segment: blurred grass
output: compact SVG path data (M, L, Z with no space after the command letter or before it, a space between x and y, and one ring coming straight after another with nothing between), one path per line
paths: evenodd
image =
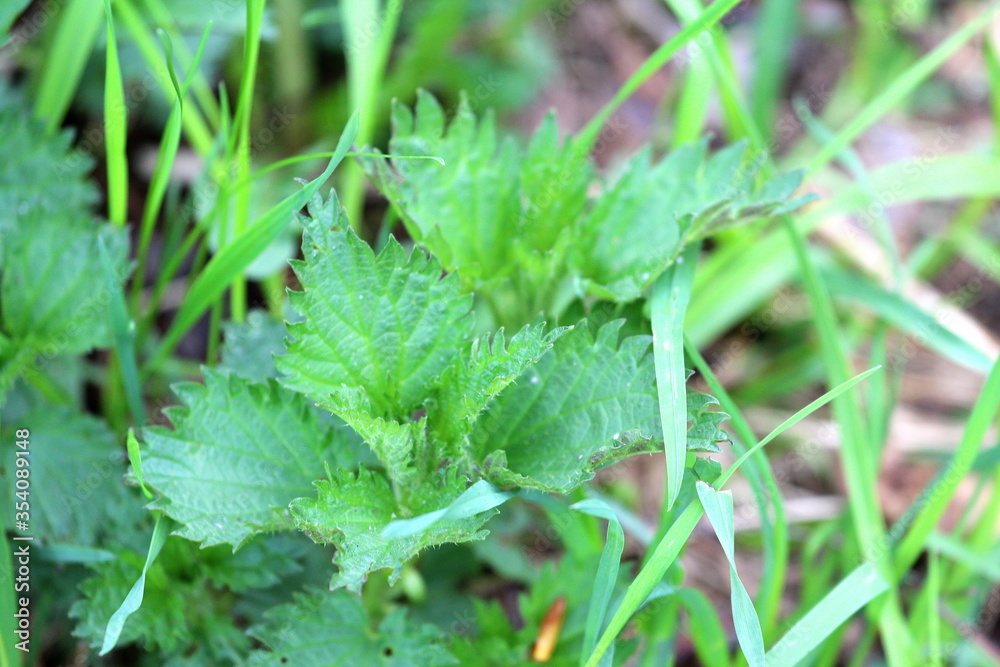
M108 48L106 52L104 102L104 121L108 192L108 217L111 222L119 226L124 226L126 222L128 190L128 169L126 151L126 139L128 119L114 27L115 23L110 0L104 0Z

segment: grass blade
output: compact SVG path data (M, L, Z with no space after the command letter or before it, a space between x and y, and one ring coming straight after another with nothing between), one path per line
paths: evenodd
M712 73L708 63L703 59L692 59L687 63L683 87L674 112L674 131L671 144L676 147L686 143L697 141L703 132L711 97L711 82Z
M736 567L734 547L735 539L732 491L721 492L700 480L696 485L698 496L725 553L729 564L732 610L735 629L739 643L748 662L751 667L764 667L764 646L760 623L749 594L739 578Z
M390 53L403 7L403 0L389 0L385 3L384 12L379 16L380 0L357 0L341 4L340 9L345 35L345 52L348 74L348 93L351 106L359 110L362 120L357 139L359 146L368 146L374 135L375 123L379 115L376 108ZM358 164L346 165L340 189L344 206L352 225L357 229L363 199L364 173Z
M877 371L881 370L881 367L874 367L853 377L825 393L787 419L764 438L748 450L728 468L722 474L715 484L718 487L724 484L741 465L757 451L792 426L797 423L816 410L850 389Z
M896 551L894 565L897 578L902 576L916 560L951 500L960 483L970 470L989 427L996 415L1000 404L1000 359L994 365L966 425L966 429L956 451L949 464L937 477L934 483L923 491L916 502L920 509L907 534L901 541Z
M596 644L605 618L618 575L624 546L624 532L617 516L610 506L599 500L592 498L573 504L570 508L608 521L606 543L601 555L588 611L580 663L582 667Z
M798 25L799 3L794 0L766 0L761 3L754 35L754 76L750 96L752 114L756 125L762 132L769 133L774 121L776 105L780 99L790 60L789 55L794 44Z
M719 99L726 133L730 139L748 138L756 149L765 152L767 143L754 121L740 88L729 46L724 34L718 26L710 26L705 32L698 36L698 44L703 50L697 57L708 61L718 86ZM681 20L684 25L697 20L704 9L700 0L665 0L671 9Z
M985 9L977 16L908 68L900 75L880 94L855 115L847 125L840 130L834 138L823 146L808 164L807 171L812 174L827 164L874 123L879 118L896 105L926 79L969 39L987 26L1000 5L993 4Z
M115 647L125 622L129 616L140 608L143 599L145 580L148 571L159 554L169 534L170 520L158 513L146 560L139 577L120 606L111 617L106 628L100 653L101 656L105 655Z
M723 246L705 261L696 281L696 297L693 301L688 324L688 333L697 344L702 344L721 333L759 305L780 286L789 280L794 270L793 251L788 238L770 232L762 238L755 238L753 244ZM842 149L889 110L902 97L909 94L937 68L963 43L975 35L998 6L994 4L964 28L959 30L912 66L847 125L809 164L809 172L816 172L841 153ZM904 201L896 190L902 184L907 191L914 172L911 166L906 166L907 178L889 178L885 182L893 188L892 201L898 204ZM860 208L868 198L863 189L857 187L855 207ZM924 165L927 172L948 160L949 156L943 156L929 165ZM807 226L805 219L795 223L802 231L820 221L815 217ZM880 172L876 171L871 177L876 191L880 188ZM926 180L940 183L942 179L927 175ZM921 170L915 170L920 181L925 180Z
M699 503L691 503L670 527L654 548L653 552L626 591L619 606L586 663L588 667L595 667L634 613L641 608L683 548L704 511ZM754 445L715 480L713 485L717 488L722 486L750 456L785 430L844 392L848 390L879 369L874 367L827 392L791 417L762 440Z
M959 364L978 371L988 372L992 364L991 359L983 352L941 324L939 320L898 294L890 292L875 284L840 269L829 268L823 271L832 294L866 306L874 311L877 315L943 356Z
M765 563L756 603L765 639L770 636L777 621L780 602L785 583L789 551L788 526L780 491L769 463L763 452L759 449L746 458L747 469L745 473L752 487L760 516ZM730 423L739 439L733 441L733 452L742 455L756 442L756 437L736 403L719 381L696 347L685 337L685 350L697 369L708 384L712 394L718 399L723 410L730 415ZM773 507L774 519L769 518L768 506Z
M140 226L140 237L136 254L137 258L136 278L133 282L132 302L134 308L138 308L139 300L144 281L147 254L157 216L160 211L169 182L174 162L179 148L184 106L183 102L187 87L196 70L205 48L211 26L211 22L204 30L192 64L185 76L184 84L178 81L173 64L173 46L166 32L160 33L170 77L174 87L175 99L165 127L156 158Z
M127 454L135 476L140 488L147 500L153 501L154 497L152 493L147 486L144 480L139 442L135 436L133 429L130 428L127 435Z
M833 412L841 433L841 454L854 535L865 559L875 564L884 578L890 578L892 566L889 555L881 546L888 539L876 490L878 444L870 441L870 433L863 423L861 408L854 396L843 394L833 402ZM850 376L852 367L829 292L810 255L804 238L789 217L785 216L783 220L796 256L820 341L821 355L830 384L842 385ZM915 642L904 621L898 593L894 588L873 615L878 615L879 628L890 666L911 664L915 657Z
M890 262L893 276L897 289L901 287L903 279L900 257L884 207L878 206L873 216L876 234ZM879 202L879 196L875 189L860 157L848 146L836 158L849 172L868 197L867 205L871 206L872 202ZM834 134L811 113L805 100L797 99L793 103L797 116L812 136L822 143L833 140Z
M597 139L602 128L617 108L627 99L651 76L685 45L704 31L714 25L741 0L718 0L656 50L619 89L615 95L588 123L578 134L574 140L574 150L578 158L589 153Z
M348 151L357 133L358 117L356 112L346 125L332 159L322 174L305 185L301 190L282 201L245 230L243 234L223 247L206 266L192 285L169 330L147 367L154 367L163 362L181 338L226 288L232 280L264 250L290 221L293 215L310 200L339 164Z
M601 660L634 613L641 608L649 596L661 581L668 568L675 560L685 545L703 513L703 509L699 503L690 503L670 527L657 544L653 552L626 591L623 598L586 662L586 667L596 667L601 664Z
M246 5L246 30L245 34L242 73L234 122L235 144L232 148L235 154L236 180L244 180L251 174L250 127L256 78L260 49L260 35L265 5L265 0L249 0ZM237 322L242 322L245 318L247 302L246 295L246 280L242 266L231 279L230 317ZM243 188L235 192L235 214L233 220L233 238L240 238L250 214L250 188ZM218 339L213 334L210 338L210 347ZM217 318L220 311L215 310L212 315ZM215 354L210 354L209 359L213 358Z
M441 520L457 520L473 516L497 507L514 497L513 493L502 491L485 480L478 480L445 508L433 511L411 518L392 521L382 529L382 537L389 539L403 538L423 532Z
M926 544L932 554L938 554L964 566L979 575L995 583L1000 584L1000 560L981 555L972 550L963 542L950 536L935 532L931 532Z
M168 101L172 93L173 85L167 68L156 40L149 29L148 22L133 3L123 2L115 4L120 24L129 34L132 43L142 55L149 72L155 79ZM211 154L213 143L213 132L199 110L195 105L189 105L182 121L187 139L202 157ZM181 51L184 47L183 39L176 35L172 41Z
M666 484L664 500L664 511L670 510L680 491L687 452L686 373L684 366L683 337L683 322L691 291L700 244L695 244L689 248L668 268L662 273L653 286L651 304L654 357L659 408L666 461Z
M799 664L803 660L853 614L889 588L888 583L871 563L864 563L847 576L788 631L782 638L765 656L765 664L769 667L782 667Z
M125 223L127 215L128 173L126 150L127 109L117 47L112 9L110 0L104 0L106 14L107 30L104 103L104 117L106 160L108 187L108 216L112 223L122 227Z
M51 134L60 127L79 84L86 62L96 43L102 15L101 0L72 0L61 10L52 44L48 49L46 66L41 69L42 73L35 105L35 115L46 121L46 131Z

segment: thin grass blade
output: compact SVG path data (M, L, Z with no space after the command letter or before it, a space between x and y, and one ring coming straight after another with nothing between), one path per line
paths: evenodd
M666 460L666 487L664 500L665 510L671 509L680 491L687 452L686 372L684 366L683 337L683 322L693 283L700 245L696 243L684 251L671 266L664 271L654 284L651 299L651 312L657 391Z
M785 584L789 550L788 527L780 491L768 460L759 448L744 460L747 468L744 473L751 485L761 518L761 533L764 547L765 567L760 584L756 604L765 638L769 637L777 622L780 601ZM744 415L695 346L686 335L684 341L685 350L697 369L708 384L712 395L718 399L723 410L730 415L730 422L738 438L733 443L733 453L741 456L758 441ZM773 509L774 519L770 518L769 505Z
M152 501L154 497L152 493L145 483L144 479L139 442L134 434L134 430L130 428L128 432L126 441L128 458L139 486L147 500Z
M128 173L126 150L127 112L115 33L114 20L110 0L104 0L106 14L107 32L104 103L104 121L108 192L108 210L109 220L120 227L125 224L127 215Z
M423 532L441 520L457 520L473 516L497 507L514 497L514 493L502 491L485 480L479 480L465 491L447 507L407 519L401 519L390 522L382 531L382 536L388 539L403 538Z
M159 554L169 534L169 528L171 521L162 514L157 513L157 517L146 560L139 577L120 606L111 617L106 628L101 649L99 655L103 656L110 652L116 645L126 621L129 616L140 608L143 598L145 581L147 573Z
M807 171L812 174L827 164L890 109L898 104L935 71L966 42L988 25L1000 5L993 4L988 7L894 79L892 83L851 119L846 126L842 128L832 140L824 145L808 164Z
M606 543L600 559L589 606L580 661L581 666L586 665L586 660L596 644L605 619L618 576L624 544L624 532L617 516L612 508L602 501L592 498L572 504L573 509L608 521ZM610 659L610 652L604 656Z
M764 667L764 646L760 623L751 598L737 573L734 548L735 538L733 507L733 500L731 491L720 492L700 480L696 485L698 495L727 558L729 564L732 612L736 634L745 657L751 667Z
M939 320L905 298L846 271L831 267L826 269L823 273L833 295L868 307L882 318L928 347L954 362L978 371L988 372L992 365L991 359L982 351L941 324Z
M600 659L634 613L641 608L683 548L704 511L700 504L692 503L686 508L658 542L649 558L628 588L613 616L586 664L590 667L596 667ZM792 425L878 370L875 368L858 375L827 393L798 412L749 450L716 479L713 486L717 488L722 486L743 463L759 449Z
M785 667L798 664L856 612L888 589L889 585L871 563L864 563L847 576L788 631L782 638L765 656L766 667Z
M953 497L960 483L969 472L982 444L988 429L1000 408L1000 359L994 365L966 425L966 429L955 453L950 462L930 487L926 488L915 502L920 509L909 530L896 549L894 565L896 576L901 577L916 560Z
M664 65L684 46L704 31L714 25L741 0L718 0L656 50L619 89L615 96L598 112L578 134L574 141L574 151L578 157L584 156L591 150L599 135L601 130L617 108L637 90L644 82Z
M35 106L35 115L46 121L46 131L51 134L60 127L80 82L85 65L95 45L103 14L101 0L70 0L60 12L53 40L47 51L47 66L42 68Z

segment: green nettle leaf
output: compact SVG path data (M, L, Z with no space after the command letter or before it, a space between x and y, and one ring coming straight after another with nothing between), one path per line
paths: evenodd
M447 128L442 109L432 96L421 90L414 113L400 103L393 106L393 137L388 148L392 154L428 154L443 157L445 166L425 160L366 159L364 163L377 186L396 207L409 233L443 262L449 270L459 270L467 288L482 291L499 323L521 327L573 289L565 260L573 225L586 206L586 191L593 174L589 162L573 159L567 144L561 143L555 117L548 115L525 150L509 138L499 139L494 117L488 113L478 120L464 99Z
M597 198L580 226L580 233L573 245L573 263L594 293L617 302L637 299L678 255L686 244L735 225L793 210L809 200L805 198L787 201L802 180L799 172L781 175L758 189L753 185L761 161L749 159L745 142L733 144L708 158L706 140L675 149L654 166L649 148L641 151L628 162L616 180Z
M291 337L287 355L277 359L277 367L288 376L283 383L322 402L345 386L363 391L373 416L407 421L429 395L431 384L456 358L474 323L469 315L471 298L461 296L457 275L442 276L442 265L419 250L409 254L393 239L378 256L350 230L338 201L333 196L324 206L314 201L310 211L312 217L304 219L303 249L305 260L292 263L304 291L291 293L292 307L306 319L288 326Z
M655 377L649 336L628 337L618 346L618 333L624 321L618 320L600 327L595 338L589 326L582 323L563 336L559 343L509 389L498 396L476 427L472 440L488 479L499 485L527 486L554 492L566 492L594 475L590 458L611 450L628 455L621 442L645 438L652 440L658 429Z
M110 343L108 304L111 300L104 283L99 241L103 237L117 275L125 279L128 242L126 231L99 224L88 212L98 195L86 177L92 162L79 151L69 152L69 135L47 136L41 125L16 106L6 103L0 105L0 154L5 155L0 168L0 317L4 333L14 341L13 346L28 347L48 356L67 353L78 354Z
M128 244L126 231L98 225L82 213L66 214L57 218L42 218L21 224L5 238L1 295L4 331L11 337L49 356L65 353L82 353L110 343L109 308L111 297L104 282L99 243L103 236L118 275L124 277Z
M363 390L342 387L319 404L342 419L356 431L369 446L385 469L399 501L406 506L409 491L417 486L421 478L435 462L436 458L429 448L426 435L426 419L422 418L415 421L400 422L375 416L367 395Z
M343 591L331 592L318 592L297 596L295 602L274 609L267 613L265 622L249 630L271 650L252 653L248 664L255 667L294 665L298 667L332 667L336 665L361 665L375 667L430 667L458 664L444 646L445 638L441 631L433 626L415 623L407 619L404 610L398 609L388 614L375 630L360 599Z
M98 192L88 176L94 162L84 149L71 150L72 137L70 131L50 136L44 131L44 124L30 117L28 107L20 96L0 83L0 153L4 158L0 163L0 231L8 232L22 224L32 224L43 218L63 216L69 212L86 213L98 200ZM4 234L0 234L0 249Z
M490 510L462 519L442 519L421 532L397 538L385 538L381 532L400 512L389 481L377 472L361 468L357 474L349 471L335 471L329 479L316 481L316 498L300 498L290 505L296 525L318 543L335 544L337 548L334 563L339 568L331 582L331 588L344 587L358 593L369 572L385 568L394 568L390 581L395 581L404 563L426 547L483 539L487 533L479 529L496 511ZM456 474L443 472L435 475L421 486L421 504L413 508L414 513L422 513L446 507L465 490L466 480Z
M546 352L568 328L562 327L546 332L544 323L526 326L507 342L502 327L493 337L485 336L474 340L470 349L459 361L448 368L441 377L439 393L427 409L432 432L446 442L456 442L464 439L472 430L477 419L490 402Z
M427 547L484 538L482 527L494 509L458 519L442 519L410 534L382 534L389 522L437 512L452 505L481 474L498 484L564 492L589 479L597 468L629 455L662 449L650 337L633 337L618 345L619 321L595 333L585 324L570 334L565 327L546 332L544 322L524 327L508 340L502 331L471 340L470 296L461 294L456 272L442 278L442 266L418 250L410 256L392 239L378 256L351 231L335 198L323 204L314 200L309 219L304 219L303 260L294 264L303 291L292 294L292 304L303 320L289 325L288 353L275 360L285 386L305 394L353 428L374 452L382 469L331 470L315 484L316 496L298 498L289 505L296 526L316 542L337 546L333 586L359 591L369 572L391 567L395 579L404 563ZM724 416L702 410L712 401L694 402L693 424L717 424ZM709 450L717 432L704 425L692 444ZM437 124L433 113L423 123Z
M475 289L501 324L521 326L541 312L557 316L583 289L595 296L620 302L637 299L689 243L734 225L794 210L810 198L789 199L802 178L798 172L781 175L758 187L755 183L761 161L749 158L746 143L733 145L709 157L705 140L679 148L654 165L649 149L639 152L598 196L587 198L595 173L592 163L573 155L570 146L560 143L554 116L547 116L526 148L499 139L494 119L488 114L478 120L465 101L447 126L440 105L428 93L420 93L414 112L399 103L393 108L393 137L388 148L392 154L441 156L445 166L426 160L365 159L365 164L376 185L394 205L411 235L438 256L449 270L460 270L468 289Z
M687 396L688 427L687 440L687 450L692 451L714 453L721 453L720 443L729 441L729 435L718 426L730 417L727 413L719 411L711 411L710 406L719 405L718 400L712 396L703 393L688 391Z
M501 486L518 486L565 493L592 477L595 470L628 456L662 450L653 361L650 351L650 336L633 336L617 342L622 320L606 324L594 333L586 322L576 326L518 380L516 384L499 395L476 425L471 441L486 478ZM692 423L690 447L702 451L719 451L714 442L727 439L724 432L710 428L727 416L723 414L706 411L714 398L691 398L688 418Z
M312 481L323 475L326 462L336 467L353 465L352 435L341 428L323 426L308 400L283 388L271 379L261 385L205 368L205 385L183 384L173 387L185 406L166 409L175 430L157 427L144 429L143 467L146 482L163 496L154 503L182 525L176 534L209 545L228 543L237 548L250 537L262 531L293 528L284 510L293 499L312 494Z
M519 157L513 139L498 140L495 121L490 113L480 123L467 104L463 102L449 125L445 126L443 110L433 97L421 90L414 115L402 104L394 104L392 117L394 133L389 149L394 154L426 154L440 156L446 164L418 164L417 160L399 160L394 163L403 180L390 172L385 162L377 161L379 178L400 205L407 227L450 269L461 268L463 277L476 283L507 270L503 248L511 236L510 222L516 222L519 210L517 198Z
M116 530L132 531L129 521L137 517L139 507L134 494L121 482L127 468L124 452L105 422L67 407L42 404L7 426L30 425L31 435L30 463L31 475L31 532L36 539L48 544L61 542L87 547L95 546ZM0 480L4 485L4 522L9 529L14 518L16 457L9 455L0 464ZM4 441L13 442L13 434L4 429Z

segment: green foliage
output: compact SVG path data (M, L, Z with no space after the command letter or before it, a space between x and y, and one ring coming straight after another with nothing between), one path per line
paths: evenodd
M0 169L0 319L4 334L13 340L13 348L25 348L51 356L67 353L83 353L110 342L108 305L111 297L103 283L99 242L105 242L115 273L123 280L126 274L127 238L125 232L98 223L87 210L97 200L94 188L85 178L91 161L77 152L68 152L69 136L43 137L41 123L28 119L20 107L0 105L0 151L5 157Z
M314 200L310 208L312 217L304 221L303 250L305 260L292 262L304 291L292 294L291 305L305 320L289 326L292 342L287 356L278 359L278 369L289 376L286 386L323 401L347 384L361 391L372 415L392 419L408 419L427 395L430 382L455 360L472 324L468 314L471 300L460 297L456 276L441 277L441 265L419 252L408 255L400 245L393 240L378 256L349 229L338 202L333 197L323 206Z
M73 211L82 212L97 202L98 196L96 188L86 178L94 162L87 153L77 149L71 149L72 137L68 131L44 138L42 124L28 116L23 107L20 93L0 83L0 149L5 158L0 164L0 229L10 232L23 223Z
M243 603L247 595L257 595L299 571L301 554L293 545L278 538L253 541L235 554L223 546L201 548L193 542L171 538L166 543L160 556L147 574L143 604L126 622L118 644L142 641L148 650L164 656L164 664L245 664L252 643L232 617L234 607ZM100 646L108 619L134 583L142 567L144 555L123 549L115 560L92 565L93 575L81 584L82 597L70 612L78 621L74 634L96 647Z
M455 439L465 439L491 401L519 377L548 350L564 332L566 328L556 328L546 333L544 323L527 326L518 332L507 342L502 328L493 336L485 335L474 340L467 351L463 350L461 359L447 368L438 383L438 392L428 407L429 420L436 436L448 441Z
M359 591L370 572L390 567L394 582L404 564L429 546L483 539L483 525L496 511L487 509L427 524L415 533L390 538L381 533L390 522L447 508L478 477L508 486L567 492L591 477L595 469L632 454L657 451L659 426L648 336L617 340L621 322L606 325L594 334L586 323L546 332L542 323L526 327L507 340L503 333L471 339L470 298L460 295L458 274L441 278L442 267L418 249L409 254L393 240L377 255L349 229L335 197L323 204L314 200L309 218L304 218L303 260L294 264L302 289L291 300L302 319L290 325L287 352L276 360L285 388L269 378L260 383L206 368L205 383L174 386L185 406L166 410L174 429L155 427L144 430L143 468L146 481L159 496L153 505L181 524L175 533L207 545L227 543L237 548L259 532L297 528L319 543L336 545L332 587ZM251 374L270 375L265 359L279 331L259 320L245 330L261 329L260 346L250 352L232 327L226 354L229 365L247 359ZM723 416L703 410L712 400L704 397L692 403L691 420L699 449L725 437L715 427ZM371 447L379 465L358 467L353 441L344 426L319 420L306 395L348 425Z
M891 665L943 655L942 636L974 642L935 613L935 605L976 618L967 582L989 578L1000 492L992 491L981 517L967 513L952 537L931 531L968 472L992 472L997 457L975 454L996 414L1000 371L970 339L936 322L899 289L877 287L832 264L817 271L802 239L817 218L788 222L832 376L846 381L759 441L706 364L701 370L737 425L731 444L738 462L725 471L710 458L728 438L715 397L687 390L681 339L710 315L721 330L733 324L748 290L766 293L791 272L791 251L757 229L732 229L798 210L799 172L780 174L769 133L747 116L774 117L777 72L750 106L743 101L719 20L738 1L669 0L683 26L576 136L563 138L552 113L524 143L503 132L486 102L509 108L529 99L547 67L528 24L541 11L553 27L575 10L543 3L361 1L333 8L311 0L287 0L221 16L200 67L187 48L213 9L198 0L151 0L113 5L124 80L165 91L175 110L167 135L184 138L205 165L192 195L168 185L174 153L161 150L151 189L131 178L128 200L147 203L138 248L130 252L128 233L99 223L89 158L57 130L73 100L72 124L100 98L89 85L74 102L77 83L97 80L88 0L73 1L58 14L58 29L14 57L38 98L33 119L21 95L0 88L0 390L5 443L20 425L31 425L31 531L39 548L32 604L36 624L71 608L79 650L137 643L147 654L112 656L111 661L174 665L375 665L526 664L554 608L566 607L549 665L661 664L676 656L683 608L698 658L708 664L832 661L831 633L869 603L865 643L879 640ZM883 534L870 449L877 454L894 400L886 386L871 388L872 404L840 407L852 523L823 529L843 542L804 585L801 609L780 617L790 532L761 446L874 371L846 380L857 353L842 340L828 293L867 303L877 320L871 366L890 360L890 327L915 336L931 326L927 346L977 369L993 369L955 458L918 502L931 498L898 544L871 538ZM716 77L726 140L748 139L711 152L707 138L660 154L647 146L604 173L586 155L602 126L638 85L705 29L701 62L688 61L687 116L676 120L678 137L699 134ZM353 145L379 138L389 98L409 99L418 81L428 81L446 100L460 84L478 85L452 115L428 93L417 93L414 108L393 104L391 154L361 161L390 206L376 240L359 170L337 173L342 201L315 195ZM734 624L702 594L680 586L679 558L705 507L731 566ZM761 519L765 577L754 600L735 574L733 498L719 489L745 460ZM665 451L670 480L656 531L627 507L636 492L616 479L585 484L621 458ZM985 21L985 13L889 87L838 134L831 133L812 165L825 164ZM882 174L917 200L942 182L953 196L987 195L988 174L960 155L930 166L918 179L898 165ZM145 116L115 92L100 112L116 131L104 136L112 218L125 222L123 175L144 173L126 162L124 117ZM322 173L297 190L283 167L315 158L301 155L266 167L253 162L262 152L292 154L312 140L329 149L328 124L360 103ZM347 81L311 102L310 33L345 53ZM941 544L914 605L899 584L922 549ZM119 295L134 254L141 269L162 270L155 288L136 278L128 305ZM0 507L11 530L14 466L0 460ZM162 411L172 424L141 428L172 387L181 404ZM164 68L151 31L162 27L177 48ZM866 188L836 196L846 211L879 195ZM51 606L50 582L58 578L75 589ZM191 71L176 100L165 72ZM128 440L134 474L127 475L122 442L131 425L142 435ZM786 1L764 1L759 34ZM833 120L851 106L841 90L829 106ZM225 51L245 27L243 59ZM302 257L284 271L300 227ZM280 109L281 128L260 117L263 108ZM145 508L134 484L141 475L151 490ZM943 578L938 559L956 560L960 569ZM813 367L778 376L814 381ZM804 552L823 548L808 525ZM245 312L261 293L270 312ZM856 556L867 551L883 563L856 565ZM35 660L47 661L52 625ZM730 657L733 626L744 652ZM207 314L207 355L197 348ZM859 318L850 330L864 333L872 322ZM963 244L980 239L968 223ZM12 17L0 9L0 36ZM759 62L781 63L770 49ZM933 638L915 639L925 623Z
M136 496L121 482L126 470L125 457L113 434L103 421L70 408L42 403L26 414L18 415L16 424L31 424L30 479L34 491L30 499L31 530L37 541L48 544L61 543L92 547L102 544L118 530L131 531L130 520L136 516ZM12 528L16 496L14 459L10 456L0 464L0 481L3 485L4 526ZM5 423L2 434L8 443L14 440L13 426Z
M410 622L402 609L391 612L375 629L358 598L342 591L330 592L317 591L297 596L294 602L274 609L267 614L265 622L250 631L271 649L254 652L247 664L257 666L299 665L305 667L345 664L368 665L375 667L430 667L458 664L444 646L444 636L436 627Z
M308 494L313 480L323 475L325 462L347 467L353 464L346 434L340 429L324 428L306 400L269 380L261 384L205 369L205 385L194 384L176 385L174 390L186 405L167 409L175 430L154 427L143 431L147 446L142 456L145 482L163 496L154 504L183 525L176 533L209 546L226 542L236 547L258 532L292 528L283 511L294 498Z
M475 289L489 304L500 325L518 326L533 319L540 311L549 316L568 275L567 248L573 222L582 212L586 189L592 176L590 164L571 161L568 147L560 148L555 118L548 117L532 140L526 156L511 137L499 138L494 117L489 113L479 120L464 100L449 124L436 99L421 91L414 113L399 103L393 107L393 137L388 149L395 154L427 154L440 156L446 163L430 169L414 160L367 160L369 171L381 191L396 205L409 233L443 262L447 269L460 271L468 289Z
M385 568L393 568L390 582L396 580L403 565L420 551L431 546L482 539L487 533L479 529L496 512L486 511L465 519L440 521L416 534L398 538L388 538L382 535L383 529L396 517L399 510L389 483L383 476L363 468L356 475L348 471L342 471L316 483L318 497L296 500L291 507L296 525L318 543L334 543L338 548L333 562L339 567L331 582L331 588L345 587L357 594L369 572ZM464 491L464 479L443 471L421 486L420 503L412 508L417 513L431 511L447 506Z
M596 466L612 461L612 451L625 452L653 451L655 447L644 448L656 435L655 384L648 338L631 337L616 350L621 321L602 326L595 339L584 322L563 337L562 344L533 367L526 378L500 397L474 434L474 440L479 446L476 455L484 460L487 474L495 483L503 485L527 485L550 491L565 492L590 478Z
M642 150L626 163L616 181L607 185L580 223L580 231L573 245L574 266L594 294L616 301L635 299L648 289L659 274L677 258L685 245L730 227L797 209L807 198L788 200L801 181L801 173L787 173L759 187L755 186L761 161L750 155L746 143L734 144L709 157L707 153L707 139L675 149L655 165L649 149Z
M472 436L487 475L496 484L522 486L565 493L592 477L595 470L632 455L662 451L662 439L656 397L656 390L649 336L634 336L617 343L622 321L614 321L594 332L585 322L574 327L549 354L543 357L512 389L500 395ZM690 448L699 451L719 451L716 443L728 438L717 426L726 415L705 410L715 400L694 392L689 400Z
M388 148L392 154L441 156L446 166L415 160L368 159L367 166L377 186L396 207L410 234L440 259L449 270L458 270L501 325L523 324L540 314L557 318L574 296L590 295L623 303L640 297L687 244L731 226L797 209L809 198L788 199L801 180L801 174L789 173L759 185L757 175L762 162L749 154L746 144L736 144L708 158L706 141L682 147L654 165L649 150L638 152L595 198L587 196L595 173L589 161L580 158L568 143L560 143L555 118L549 114L524 149L509 138L499 138L494 118L488 113L478 119L464 100L449 123L434 97L421 92L413 112L398 103L393 110L393 137Z

